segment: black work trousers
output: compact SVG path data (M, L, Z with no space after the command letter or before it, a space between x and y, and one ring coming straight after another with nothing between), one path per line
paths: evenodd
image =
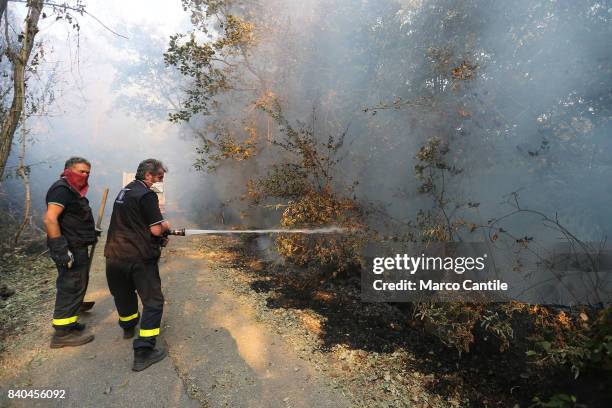
M83 301L88 284L89 276L88 270L89 256L87 247L69 249L73 253L74 259L72 267L58 266L58 276L56 282L56 297L52 325L58 331L62 331L69 330L76 325L80 307Z
M134 349L143 348L154 348L156 339L160 332L160 327L163 311L164 299L161 287L161 281L157 261L146 263L142 262L136 263L110 258L106 259L106 273L108 285L115 302L119 317L119 325L124 329L134 327L140 319L140 327L139 336L134 341L133 345ZM137 294L143 306L142 316L139 315Z

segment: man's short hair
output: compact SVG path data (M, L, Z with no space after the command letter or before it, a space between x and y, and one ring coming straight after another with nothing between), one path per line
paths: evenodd
M71 157L65 162L65 166L64 169L68 169L72 167L77 164L85 164L90 167L91 167L91 163L86 159L81 157L73 156L75 157Z
M161 161L156 159L151 158L142 161L139 165L135 177L138 180L145 180L145 174L148 173L154 174L156 175L162 172L167 172L168 170Z

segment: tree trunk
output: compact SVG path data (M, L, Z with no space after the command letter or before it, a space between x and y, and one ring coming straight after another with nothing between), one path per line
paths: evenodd
M7 7L8 0L0 0L0 20L1 20L4 14Z
M32 50L34 43L34 39L38 31L38 23L43 6L43 0L32 0L28 2L28 13L25 22L25 29L23 33L22 45L18 53L12 55L14 88L12 103L9 111L2 122L2 126L0 130L0 180L2 179L11 148L15 131L19 122L24 107L25 91L26 86L25 81L25 72Z
M25 193L24 210L23 219L14 239L14 245L17 245L22 234L30 218L31 199L31 195L28 171L25 165L25 157L27 134L28 133L25 126L25 116L21 121L21 137L20 144L19 163L17 171L18 175L22 178L24 185Z

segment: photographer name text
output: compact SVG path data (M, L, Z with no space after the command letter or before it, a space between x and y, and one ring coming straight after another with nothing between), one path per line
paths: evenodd
M457 291L461 290L470 291L504 291L508 290L508 284L499 280L493 280L481 282L475 282L469 279L462 282L435 282L432 280L420 280L416 281L408 280L402 280L395 282L385 282L382 280L374 280L373 285L374 290L379 291Z

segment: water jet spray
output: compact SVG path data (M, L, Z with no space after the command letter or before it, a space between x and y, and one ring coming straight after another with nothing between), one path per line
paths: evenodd
M278 234L282 233L305 234L320 234L343 233L346 229L338 227L329 227L325 228L301 229L258 229L236 230L225 230L203 229L187 229L183 228L179 229L172 229L165 232L164 235L169 236L169 235L180 236L205 235L237 234Z

